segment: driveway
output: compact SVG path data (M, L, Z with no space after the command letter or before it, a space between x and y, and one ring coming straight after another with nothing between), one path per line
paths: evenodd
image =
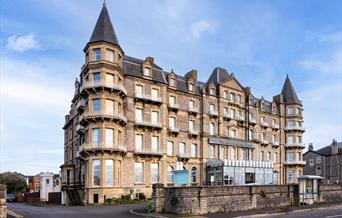
M68 207L60 205L54 205L43 207L33 206L22 203L8 203L8 209L16 213L24 216L24 218L76 218L80 217L85 218L123 218L136 217L128 213L129 209L140 210L140 211L144 208L144 204L133 204L121 205L99 206L76 206Z

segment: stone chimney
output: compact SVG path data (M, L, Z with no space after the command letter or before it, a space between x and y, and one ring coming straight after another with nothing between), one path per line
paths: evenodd
M314 149L313 143L309 143L308 149L309 151L313 151Z
M332 150L332 154L337 154L338 152L338 148L336 139L333 139L331 146Z

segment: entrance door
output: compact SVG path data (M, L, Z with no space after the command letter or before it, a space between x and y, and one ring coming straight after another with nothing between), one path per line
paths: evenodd
M94 203L98 203L98 199L99 201L98 196L99 198L98 194L94 194L93 199L94 197Z

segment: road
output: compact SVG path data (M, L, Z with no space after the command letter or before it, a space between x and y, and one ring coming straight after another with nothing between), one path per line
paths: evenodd
M121 218L125 218L136 217L128 213L129 209L140 210L145 206L142 204L115 205L107 206L79 206L67 207L59 205L48 206L46 207L41 207L28 205L21 203L8 203L8 209L16 213L24 216L24 218L76 218L80 217L85 218L112 218L116 217Z
M115 205L109 206L78 206L68 207L56 205L52 206L42 207L28 205L21 203L9 203L8 206L9 210L24 216L24 218L43 218L47 217L52 218L76 218L80 217L85 218L117 218L130 218L137 217L128 213L129 209L133 209L137 211L142 211L145 205L141 204ZM256 217L294 218L342 218L342 204L309 209L303 208L288 212L263 211L263 216L259 215ZM221 213L199 216L195 217L207 218L228 218L239 217L243 218L254 217L252 216L261 212L255 211L240 211L242 212L226 213ZM169 217L178 217L175 215L162 214L162 216ZM276 215L270 215L270 213L279 213Z
M332 205L328 206L324 206L317 208L306 209L305 207L300 209L288 212L275 212L269 211L262 215L254 216L257 217L264 217L285 218L342 218L342 203L340 204ZM250 212L246 211L241 211L243 212L229 213L218 213L209 215L210 218L227 218L234 217L247 218L260 213L251 211ZM274 212L274 215L270 215L273 214Z

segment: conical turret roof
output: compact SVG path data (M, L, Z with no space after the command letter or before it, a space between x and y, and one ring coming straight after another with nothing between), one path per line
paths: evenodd
M301 104L301 102L298 97L296 93L288 76L287 74L287 76L281 93L283 96L284 102L288 104Z
M87 45L90 43L99 42L107 42L120 47L119 42L109 16L108 10L107 9L106 4L103 4L103 6L99 16L92 34L90 39Z

